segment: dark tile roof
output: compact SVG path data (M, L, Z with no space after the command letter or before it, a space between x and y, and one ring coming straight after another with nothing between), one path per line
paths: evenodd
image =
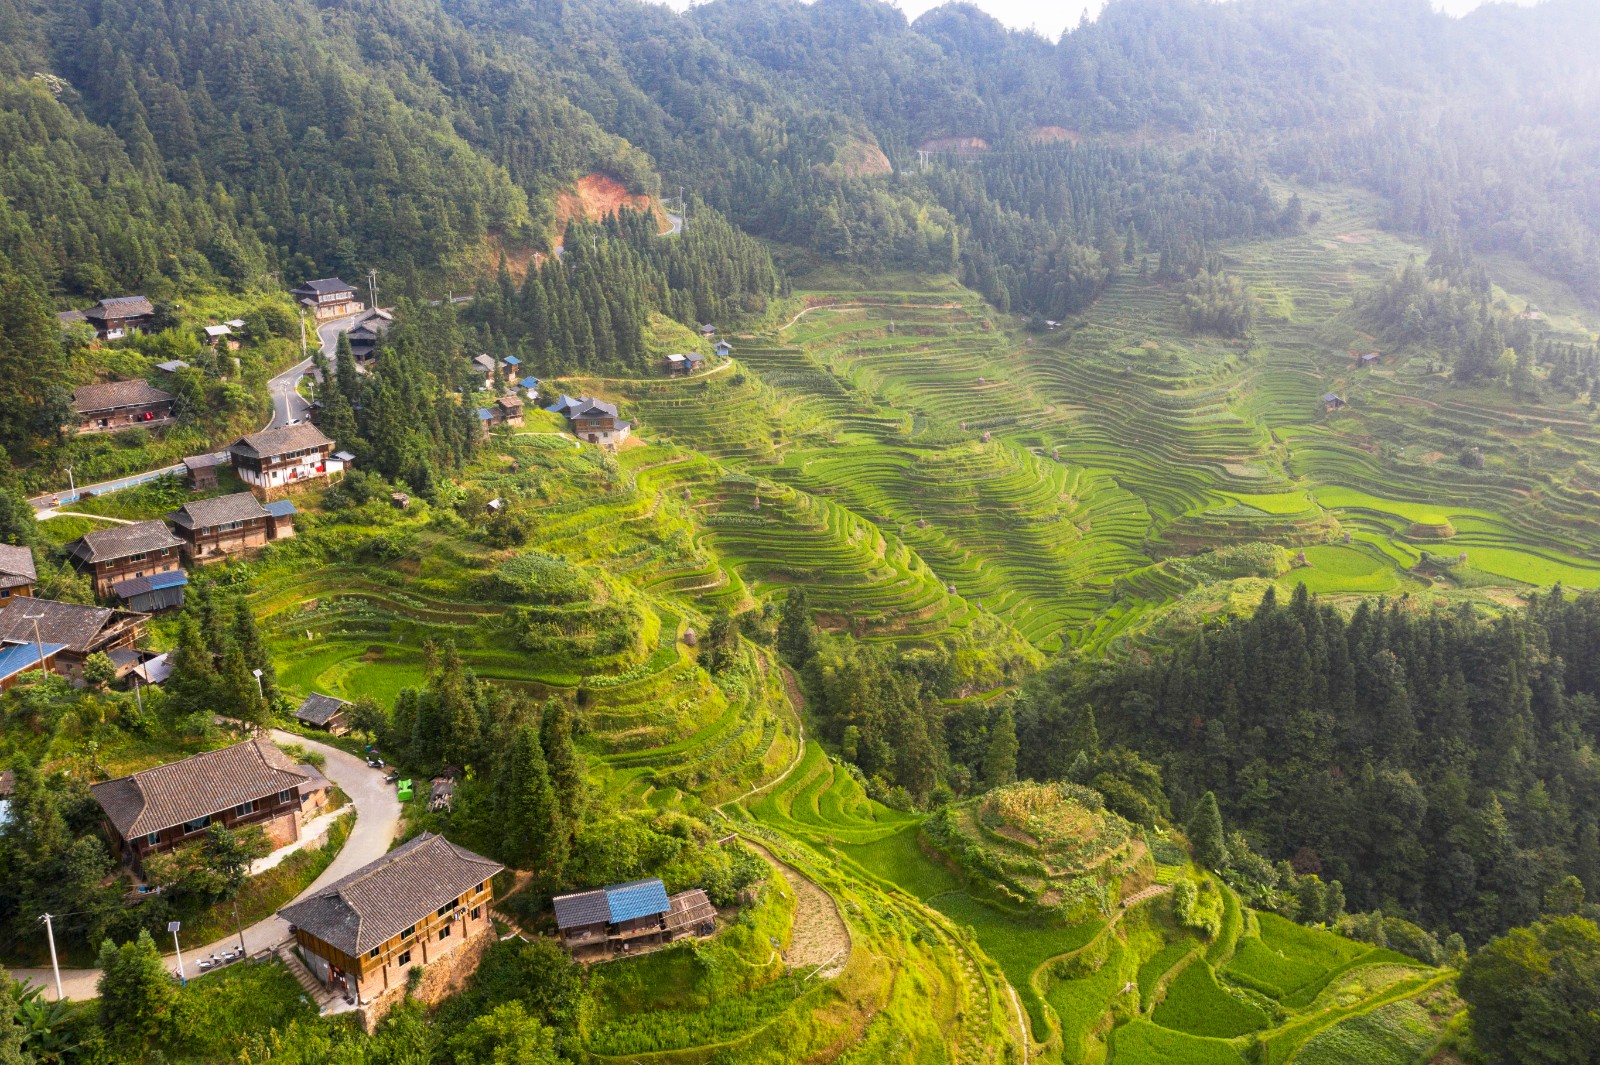
M0 608L0 642L31 642L35 639L34 616L37 615L38 638L47 643L61 643L68 651L85 654L118 612L108 608L87 606L26 597L13 597Z
M338 698L317 693L307 696L295 713L296 718L309 724L323 726L337 714L348 708L351 704Z
M306 782L287 755L265 740L251 740L215 751L209 752L91 786L91 792L124 839L180 825L203 816L219 813L251 800L260 800Z
M315 766L308 764L300 764L296 766L296 770L306 777L306 783L301 786L301 793L306 794L313 791L322 790L328 790L331 786L330 782Z
M360 956L452 902L503 869L500 864L452 844L442 836L426 832L357 871L280 910L279 915L316 938L349 955Z
M479 354L472 359L473 364L485 373L491 373L494 371L496 364L492 358L486 354Z
M63 312L59 312L56 316L60 325L64 327L83 322L87 322L87 316L81 311L73 310Z
M29 547L0 544L0 588L13 588L33 583L37 577L33 553Z
M73 409L80 414L87 412L172 401L173 396L152 386L143 379L85 385L73 390Z
M348 291L353 293L355 287L336 277L303 282L298 288L293 290L293 294L307 293L317 295L327 295L335 293Z
M163 521L148 520L125 525L118 525L88 533L70 545L68 549L70 556L85 564L112 560L143 552L154 552L181 544Z
M154 309L150 300L143 296L129 296L105 299L83 312L86 318L95 320L118 319L154 315Z
M594 890L585 892L557 896L552 900L558 928L563 930L597 924L606 924L610 922L610 910L605 890Z
M183 465L191 471L225 465L229 462L226 453L212 453L193 456L183 459Z
M321 447L331 447L333 442L314 426L308 423L293 425L269 429L242 437L229 446L230 453L258 458Z
M6 798L14 795L15 785L14 771L8 769L0 772L0 798Z
M204 529L232 522L267 517L268 513L251 492L238 492L230 495L194 500L167 515L168 519L177 525L189 529Z
M514 410L520 413L523 407L523 401L515 396L504 396L496 399L496 405L507 411Z

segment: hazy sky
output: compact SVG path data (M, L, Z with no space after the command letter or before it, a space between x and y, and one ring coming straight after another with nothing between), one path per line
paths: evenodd
M1076 24L1086 8L1092 17L1101 7L1103 0L969 0L1007 25L1017 28L1033 27L1054 41L1066 27ZM947 0L890 0L913 18L930 9L941 5ZM1434 0L1435 6L1453 14L1462 14L1482 4L1487 0ZM680 9L689 5L692 0L663 0L671 6ZM1528 4L1537 0L1499 0L1505 2Z

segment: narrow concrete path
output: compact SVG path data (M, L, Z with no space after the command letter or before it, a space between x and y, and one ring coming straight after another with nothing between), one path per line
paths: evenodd
M369 768L364 760L337 748L282 731L272 730L271 739L280 744L294 744L327 757L323 773L349 796L358 818L343 848L326 870L298 898L302 898L387 853L398 831L401 809L394 787L385 781L385 771ZM288 923L274 914L242 930L247 954L270 949L288 937ZM68 999L85 1000L97 997L98 969L61 969L62 988ZM183 965L188 978L199 976L199 959L240 947L238 933L199 947L183 947ZM54 978L49 968L13 969L10 974L21 983L42 986L47 997L54 998ZM163 960L169 970L177 971L177 955L168 953Z

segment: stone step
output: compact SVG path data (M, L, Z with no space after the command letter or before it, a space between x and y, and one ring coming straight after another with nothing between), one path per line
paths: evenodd
M288 944L279 946L274 953L321 1011L325 1010L337 1001L337 997L314 976L309 969Z

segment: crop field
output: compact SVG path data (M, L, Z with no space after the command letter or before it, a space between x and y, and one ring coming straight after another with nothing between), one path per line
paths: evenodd
M1266 1027L1269 1021L1267 1014L1257 1006L1230 993L1218 986L1214 972L1206 962L1198 960L1186 967L1169 985L1165 997L1152 1013L1152 1019L1156 1024L1193 1035L1224 1038L1239 1036Z

